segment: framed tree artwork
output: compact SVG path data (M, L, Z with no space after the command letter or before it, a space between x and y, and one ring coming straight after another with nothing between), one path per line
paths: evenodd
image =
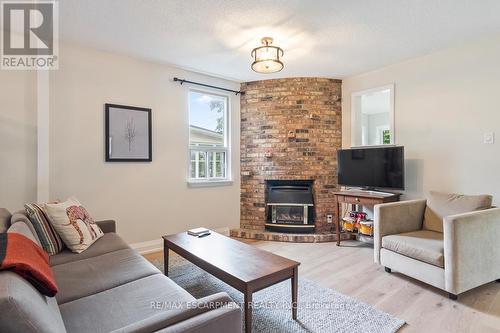
M105 104L105 160L108 162L148 162L152 161L152 128L151 109L113 104Z

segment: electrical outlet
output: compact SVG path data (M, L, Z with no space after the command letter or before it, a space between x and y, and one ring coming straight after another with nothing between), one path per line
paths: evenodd
M495 138L495 133L493 132L485 132L483 136L483 143L486 144L494 144Z
M327 216L327 224L332 224L333 222L333 215L329 214Z

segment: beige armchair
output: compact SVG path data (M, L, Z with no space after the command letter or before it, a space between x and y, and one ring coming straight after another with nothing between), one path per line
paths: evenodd
M492 281L500 279L500 247L498 243L500 239L500 208L491 208L491 196L464 196L431 192L431 200L414 200L376 205L374 215L374 260L384 266L387 273L394 270L446 291L451 299L457 299L458 294ZM431 225L433 219L439 223ZM451 216L445 213L456 213Z

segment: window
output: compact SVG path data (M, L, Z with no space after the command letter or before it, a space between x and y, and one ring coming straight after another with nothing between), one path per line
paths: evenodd
M229 153L228 136L228 97L194 90L189 90L189 182L194 183L201 182L225 181L229 180L228 169L228 157Z

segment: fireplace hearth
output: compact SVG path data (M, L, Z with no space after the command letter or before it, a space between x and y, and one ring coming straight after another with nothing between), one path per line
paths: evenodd
M266 197L267 219L265 226L267 230L298 233L306 233L313 232L315 228L314 221L315 214L314 209L313 184L313 180L266 180Z

